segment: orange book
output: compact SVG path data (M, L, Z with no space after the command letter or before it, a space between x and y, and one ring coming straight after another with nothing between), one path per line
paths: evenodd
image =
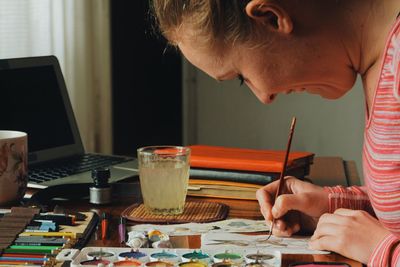
M285 151L264 150L237 148L201 145L190 145L191 151L190 166L194 168L220 169L231 170L255 172L272 173L280 173L282 169L285 153ZM287 168L288 172L293 169L304 167L307 171L313 160L314 154L309 152L299 152L293 151L289 155Z

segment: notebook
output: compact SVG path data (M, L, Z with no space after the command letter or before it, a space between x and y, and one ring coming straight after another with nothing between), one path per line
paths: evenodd
M286 151L271 150L263 149L255 149L200 145L191 145L191 152L190 164L191 168L191 178L226 181L264 185L273 181L279 179L283 164ZM298 151L292 151L289 155L285 174L297 177L301 179L308 175L310 170L310 165L313 163L314 153Z
M191 167L199 168L218 169L232 170L253 172L274 173L280 174L284 160L286 150L268 150L227 147L203 145L191 145L191 156L190 163ZM287 165L287 171L291 171L298 168L302 169L305 175L307 175L309 171L309 166L313 163L314 153L309 152L293 151L289 155Z
M28 152L29 186L41 188L54 185L77 183L92 183L91 170L100 167L110 167L111 173L110 183L137 175L137 160L129 157L110 155L105 155L85 153L62 73L57 58L53 56L7 59L0 60L0 112L1 116L0 129L5 130L15 130L28 132Z

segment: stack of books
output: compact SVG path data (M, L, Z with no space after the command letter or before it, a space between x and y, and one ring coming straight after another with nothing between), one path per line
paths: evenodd
M245 199L256 200L255 193L257 189L279 178L285 155L285 151L263 150L199 145L191 145L190 176L188 195L194 196L217 197L224 198ZM294 151L289 153L288 165L286 175L291 175L301 179L308 175L310 170L310 166L313 162L314 154L309 152L298 152Z

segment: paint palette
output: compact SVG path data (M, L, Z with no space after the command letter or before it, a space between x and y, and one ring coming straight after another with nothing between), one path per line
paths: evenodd
M241 249L235 248L224 250L212 250L208 251L204 250L184 249L163 249L143 248L139 250L131 250L130 248L110 247L87 247L82 249L80 253L75 257L71 263L71 267L93 266L97 267L102 266L107 267L116 266L167 267L235 267L239 266L256 267L281 267L281 253L278 251L266 251L254 248L248 249Z

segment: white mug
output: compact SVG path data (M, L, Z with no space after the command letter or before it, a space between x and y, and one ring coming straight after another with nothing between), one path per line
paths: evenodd
M0 130L0 205L6 205L21 200L25 193L28 181L27 160L28 147L27 134L23 132L4 130Z

